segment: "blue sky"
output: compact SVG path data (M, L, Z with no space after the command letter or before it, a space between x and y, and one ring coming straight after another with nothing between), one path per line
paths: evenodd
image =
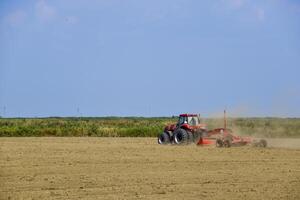
M186 112L199 113L205 116L214 116L225 108L234 116L259 116L300 117L300 1L292 0L211 0L204 1L190 0L55 0L48 1L38 0L17 1L13 0L1 0L0 5L0 116L9 117L81 116L168 116Z

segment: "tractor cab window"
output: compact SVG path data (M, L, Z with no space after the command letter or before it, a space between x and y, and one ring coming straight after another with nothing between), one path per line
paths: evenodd
M199 118L196 116L190 116L188 117L184 116L180 116L179 119L178 124L180 125L186 123L187 123L192 126L196 126L196 125L200 124Z
M200 122L198 118L199 117L194 116L192 117L188 117L188 124L193 125L191 126L195 126L199 124Z
M183 116L180 116L179 119L178 124L180 125L188 122L187 117Z

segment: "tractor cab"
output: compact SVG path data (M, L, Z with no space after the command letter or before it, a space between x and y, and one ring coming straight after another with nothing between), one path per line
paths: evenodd
M200 124L200 119L199 115L193 114L181 114L179 117L178 121L177 126L180 126L184 124L187 124L191 126L196 126Z

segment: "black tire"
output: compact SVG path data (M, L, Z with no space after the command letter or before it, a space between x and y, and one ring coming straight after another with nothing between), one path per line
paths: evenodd
M253 147L263 147L263 148L267 147L267 141L264 139L262 139L258 141L254 141L252 144Z
M259 143L260 143L260 147L265 147L263 148L267 147L267 141L265 139L261 139Z
M171 143L170 142L170 137L168 133L164 132L162 133L158 136L158 144L162 144L163 145Z
M221 140L223 139L218 138L216 141L216 147L223 147L224 145L223 141Z
M183 129L180 128L174 131L174 140L175 144L181 145L184 144L188 144L189 136L187 131Z
M230 138L226 138L223 143L223 146L227 148L231 147L232 145L232 140Z
M188 141L189 143L193 143L195 139L194 136L194 134L192 132L188 131Z
M207 133L201 130L197 130L194 134L194 141L197 145L199 141L199 140L208 134L205 134Z

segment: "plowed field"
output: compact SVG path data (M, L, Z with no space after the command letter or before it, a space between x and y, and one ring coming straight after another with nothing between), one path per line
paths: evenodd
M159 146L154 138L63 138L55 137L51 138L43 137L39 138L0 138L0 199L206 199L300 199L300 151L297 147L299 140L290 140L297 145L291 148L287 145L277 148L273 147L264 149L248 147L223 148L188 146Z

